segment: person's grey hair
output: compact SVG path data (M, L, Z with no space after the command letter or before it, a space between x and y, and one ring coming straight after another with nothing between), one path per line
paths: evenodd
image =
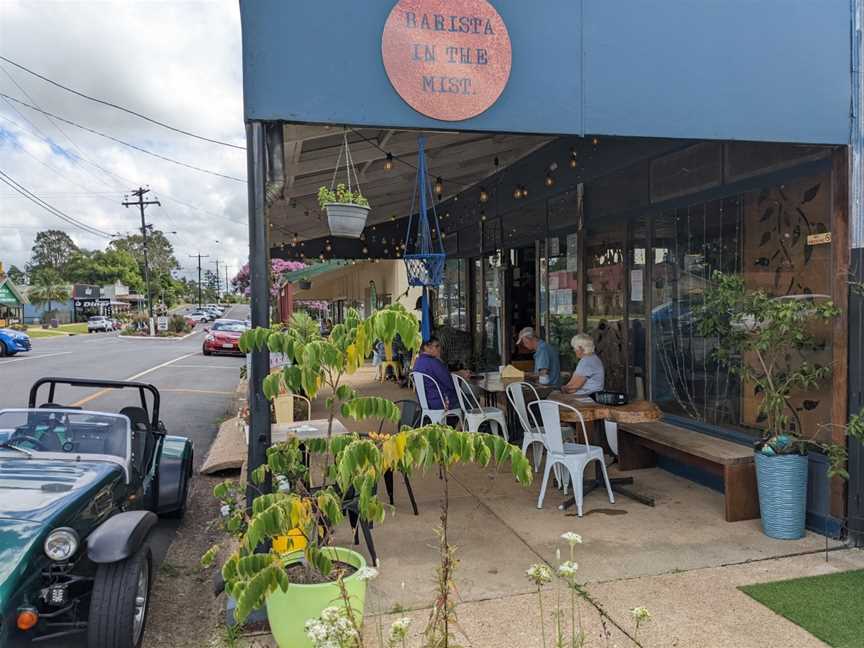
M592 337L586 334L576 334L571 340L571 345L574 351L581 349L586 354L594 353L595 349L595 345Z

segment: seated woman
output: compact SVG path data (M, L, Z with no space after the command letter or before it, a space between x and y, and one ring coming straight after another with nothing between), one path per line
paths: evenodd
M572 338L571 345L579 361L569 382L560 388L562 392L582 396L590 396L604 389L605 375L603 363L596 354L594 342L590 335L578 334Z
M442 346L437 338L431 337L428 341L424 342L420 349L420 353L414 365L413 371L425 374L432 377L438 384L445 402L441 402L438 390L432 384L425 380L423 382L426 397L429 408L434 410L441 409L454 409L459 407L456 391L450 372L445 364L441 359L442 351ZM465 377L469 372L457 372Z

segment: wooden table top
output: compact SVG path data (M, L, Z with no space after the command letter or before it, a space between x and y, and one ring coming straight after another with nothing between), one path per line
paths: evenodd
M549 394L548 398L574 407L581 413L586 423L599 420L607 420L622 423L642 423L656 421L661 418L662 413L657 405L650 401L641 400L632 402L622 406L613 406L601 405L586 397L563 393L557 390ZM568 422L578 422L578 417L570 411L561 409L561 420Z
M320 420L300 421L288 424L273 424L271 427L271 443L279 443L287 441L289 434L302 440L306 440L320 438L326 438L328 426L328 419L318 419ZM351 434L338 418L333 420L332 436L338 436Z

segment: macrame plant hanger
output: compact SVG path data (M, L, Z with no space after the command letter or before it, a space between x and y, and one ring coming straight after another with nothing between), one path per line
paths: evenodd
M431 337L432 324L429 297L429 288L440 286L443 282L446 255L444 251L441 233L435 206L433 190L429 182L425 152L426 138L421 135L418 139L418 166L406 235L404 260L410 286L422 287L422 315L421 330L424 342ZM415 215L419 192L419 210Z

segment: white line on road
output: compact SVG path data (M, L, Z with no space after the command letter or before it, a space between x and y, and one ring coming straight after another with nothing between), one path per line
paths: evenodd
M212 369L237 370L243 365L226 365L188 364L178 364L173 366L176 368L193 368Z
M60 352L48 354L27 356L8 359L4 360L0 360L0 365L9 364L15 362L19 362L29 360L36 360L44 358L53 357L63 355L72 354L71 350L66 352Z
M190 353L152 367L136 374L125 379L125 381L134 381L148 374L173 364L191 356L197 354L197 350L196 352ZM103 389L72 404L73 407L79 407L113 390L110 389Z

